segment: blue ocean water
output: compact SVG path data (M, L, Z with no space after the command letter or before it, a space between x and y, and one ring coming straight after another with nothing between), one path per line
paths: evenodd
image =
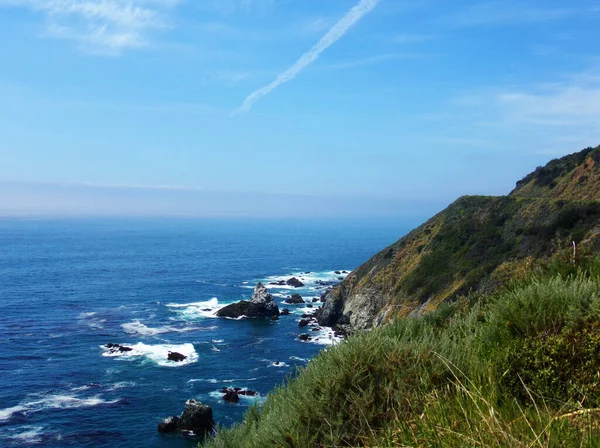
M281 307L290 308L294 313L276 320L230 320L211 317L214 311L225 304L250 298L254 284L298 276L307 285L295 291L310 299L323 293L318 281L338 280L335 270L351 270L407 232L415 223L392 221L306 221L152 219L0 219L0 446L91 447L195 447L196 440L157 434L156 426L164 416L181 413L186 400L192 397L212 405L216 422L226 426L240 421L247 406L265 395L331 342L326 331L313 333L318 340L307 343L298 340L300 314L311 310L306 305L292 306L281 305L290 289L271 289ZM234 404L224 402L217 391L226 386L255 389L260 395ZM130 345L134 351L113 357L101 347L110 342ZM165 360L169 349L189 356L182 364Z

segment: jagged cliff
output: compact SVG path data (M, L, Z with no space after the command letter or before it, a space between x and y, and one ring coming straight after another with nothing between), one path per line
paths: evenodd
M394 317L414 315L436 309L442 302L454 299L471 291L492 290L519 270L523 271L576 243L575 257L583 251L597 250L600 245L600 146L554 160L525 177L508 196L498 197L468 196L460 198L446 209L392 245L380 252L349 275L343 282L328 293L319 315L320 325L348 325L353 329L365 329L379 325Z

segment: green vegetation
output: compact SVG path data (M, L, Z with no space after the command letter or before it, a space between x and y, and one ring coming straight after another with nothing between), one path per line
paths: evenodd
M221 430L206 447L233 447L422 446L438 447L493 446L536 446L541 447L600 446L600 356L600 271L595 262L573 274L565 276L553 274L557 260L526 280L519 281L489 296L478 294L439 307L436 311L415 319L402 319L367 333L361 333L319 355L295 378L269 395L262 409L250 408L243 423L229 430Z

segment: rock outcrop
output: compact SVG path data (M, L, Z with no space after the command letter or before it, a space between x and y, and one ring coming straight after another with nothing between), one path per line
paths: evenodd
M227 306L217 311L216 315L219 317L238 318L244 316L250 318L266 317L271 318L279 316L279 309L268 290L262 283L258 283L254 290L254 291L251 301L241 301Z
M304 283L294 277L292 277L286 281L286 284L295 288L303 287L304 285Z
M305 302L301 295L299 294L293 294L291 297L287 298L284 302L288 304L304 304Z
M319 324L325 326L338 326L346 331L376 327L396 317L416 316L434 310L443 302L453 300L472 291L492 291L516 273L530 270L557 254L565 253L568 258L574 241L580 253L597 251L600 247L600 146L554 160L522 179L507 197L465 196L398 241L382 251L351 273L339 284L325 294L323 307L318 313Z
M173 352L169 351L168 354L168 360L179 362L183 361L188 357L178 352Z
M184 410L180 417L171 416L164 419L158 426L158 431L162 433L167 433L179 431L190 431L197 435L205 435L214 431L214 424L212 408L211 407L193 399L186 401Z

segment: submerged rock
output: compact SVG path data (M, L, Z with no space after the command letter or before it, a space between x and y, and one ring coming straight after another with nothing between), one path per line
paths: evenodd
M216 316L220 317L237 318L244 316L249 318L266 317L274 317L279 315L279 310L271 295L263 284L259 282L255 288L251 301L241 301L227 306L217 311Z
M286 308L286 309L281 310L280 315L288 315L290 314L290 310Z

